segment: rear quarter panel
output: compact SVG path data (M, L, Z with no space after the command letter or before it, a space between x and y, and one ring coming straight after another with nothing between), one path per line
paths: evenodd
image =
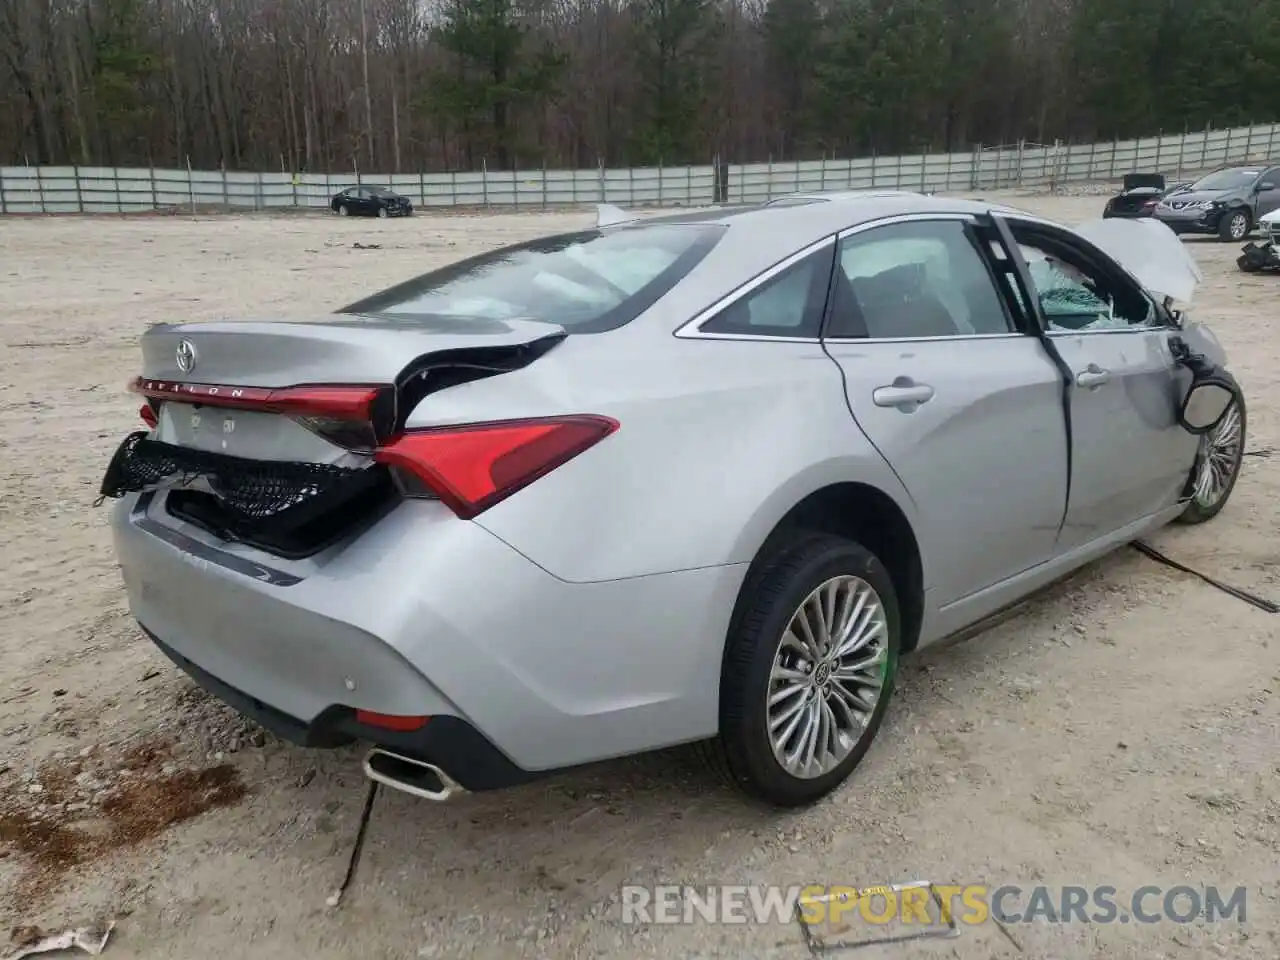
M779 520L805 496L832 483L856 481L875 486L896 500L910 520L915 511L895 475L858 429L847 409L840 370L816 343L681 340L616 333L574 337L527 369L455 388L425 399L410 417L410 426L574 413L597 413L618 419L621 429L593 448L480 515L475 521L557 577L572 582L593 582L750 561Z

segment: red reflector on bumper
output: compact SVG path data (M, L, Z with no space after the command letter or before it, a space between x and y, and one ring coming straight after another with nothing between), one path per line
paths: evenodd
M356 710L356 719L358 723L396 732L410 732L418 730L424 727L430 718L426 716L407 716L391 715L362 710Z

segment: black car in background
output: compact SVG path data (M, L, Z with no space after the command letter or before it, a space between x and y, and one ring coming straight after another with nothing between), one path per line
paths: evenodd
M384 187L363 185L348 187L331 198L330 209L342 216L374 216L382 218L397 216L407 216L412 214L413 208L409 199Z
M1236 165L1217 170L1192 183L1167 191L1157 203L1152 215L1178 233L1217 235L1223 240L1239 242L1245 239L1263 216L1280 208L1280 167L1268 162L1254 165Z
M1183 183L1168 185L1163 175L1151 173L1130 173L1123 176L1122 191L1109 199L1103 213L1103 218L1142 218L1152 216L1158 202L1166 192L1179 188Z

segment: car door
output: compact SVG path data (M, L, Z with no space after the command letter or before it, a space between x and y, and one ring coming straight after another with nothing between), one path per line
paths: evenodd
M1259 218L1280 208L1280 167L1274 167L1265 171L1258 181L1255 202L1255 222Z
M1193 464L1197 440L1177 425L1176 412L1186 375L1175 362L1168 342L1174 331L1163 310L1115 262L1072 233L1042 224L1005 217L1024 263L1049 339L1070 373L1072 470L1067 513L1057 550L1064 553L1159 513L1177 502Z
M1000 294L976 227L969 216L910 216L853 229L840 236L823 344L844 372L851 415L893 468L918 507L931 559L930 590L939 607L947 607L1051 558L1066 503L1067 447L1061 375L1037 339L1018 330L1008 303Z

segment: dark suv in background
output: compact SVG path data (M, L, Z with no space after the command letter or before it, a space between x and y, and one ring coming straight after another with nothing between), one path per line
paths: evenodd
M1170 190L1157 203L1151 214L1177 233L1218 235L1223 240L1239 242L1248 236L1260 217L1280 207L1280 166L1265 164L1226 167L1213 172L1192 183Z

